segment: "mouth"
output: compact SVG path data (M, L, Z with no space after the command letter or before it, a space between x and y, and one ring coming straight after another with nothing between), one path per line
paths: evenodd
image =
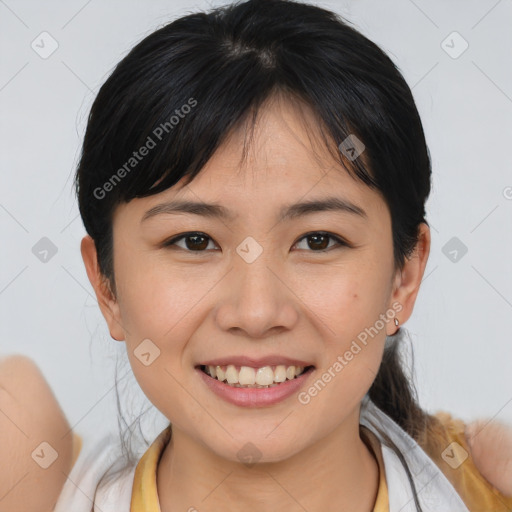
M312 365L305 366L283 365L264 366L258 368L247 366L238 366L232 365L215 366L209 365L198 365L196 368L212 379L234 388L246 388L257 389L278 387L290 381L295 380L312 372L316 368Z

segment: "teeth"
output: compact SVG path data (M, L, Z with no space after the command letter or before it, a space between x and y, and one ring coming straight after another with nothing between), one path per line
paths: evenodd
M286 368L284 365L280 365L278 366L277 366L274 372L274 381L277 382L284 382L286 379Z
M236 369L233 365L228 365L225 375L226 379L229 384L233 384L239 382L239 374Z
M254 385L256 378L256 373L253 367L247 367L243 366L239 372L238 381L241 385ZM236 369L235 367L233 374L236 375ZM236 384L236 379L235 382Z
M270 385L274 383L274 373L271 367L267 366L258 369L255 378L255 382L259 385ZM239 376L242 377L242 369ZM241 379L240 381L241 385L242 383Z
M210 371L210 375L215 378L216 378L221 382L225 380L225 373L221 367L219 366L215 367L211 366L209 366L209 368L214 370L212 371L216 373L215 374Z
M209 365L205 369L206 373L222 382L227 381L227 383L235 387L272 387L288 380L292 380L303 373L305 367L300 367L280 365L274 367L268 366L257 368L243 366L238 369L235 365L230 365L222 367Z

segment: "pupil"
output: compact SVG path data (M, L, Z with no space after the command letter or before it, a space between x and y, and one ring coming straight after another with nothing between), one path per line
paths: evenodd
M328 240L328 237L325 235L310 235L309 237L310 241L312 238L313 240L315 239L318 241L319 238L322 238L324 242L325 243L321 244L321 247L315 247L318 248L322 249L321 250L325 249L328 245L328 242L326 245L325 241L329 241ZM310 243L310 248L314 248L314 242L312 247Z
M186 239L186 245L188 249L205 249L208 245L207 241L205 244L206 237L205 237L201 235L189 235ZM189 242L190 240L194 240L197 242L198 239L203 239L203 244L199 244L195 243L191 244Z

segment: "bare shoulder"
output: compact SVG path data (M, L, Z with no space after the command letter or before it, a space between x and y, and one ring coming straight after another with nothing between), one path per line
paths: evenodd
M496 488L506 496L512 497L512 425L511 425L491 419L480 419L470 422L465 429L465 435L473 457L475 464L483 476Z
M0 512L16 510L29 510L37 512L51 512L72 466L73 439L69 424L46 379L34 361L23 355L0 357L0 431L2 435L0 439L0 498Z

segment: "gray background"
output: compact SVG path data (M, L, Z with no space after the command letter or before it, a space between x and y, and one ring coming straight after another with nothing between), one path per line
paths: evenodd
M444 409L465 420L480 416L495 417L512 423L511 335L512 295L512 157L510 152L512 116L512 1L357 0L314 3L332 9L351 20L359 30L382 47L398 65L412 89L423 121L433 162L433 189L427 208L432 230L431 254L413 316L405 325L413 339L420 403L431 412ZM88 112L96 92L116 64L136 42L163 24L180 15L224 2L154 1L28 1L0 0L0 142L1 146L0 223L2 238L0 288L0 354L26 354L36 361L48 379L72 426L84 437L118 427L113 384L117 356L126 361L123 344L111 339L87 278L78 247L84 232L71 186ZM120 368L122 399L136 416L147 404L126 364ZM42 263L31 249L46 236L58 251ZM149 438L166 423L162 415L154 410L155 423L146 425ZM59 44L52 55L39 55ZM462 256L462 243L468 251Z

